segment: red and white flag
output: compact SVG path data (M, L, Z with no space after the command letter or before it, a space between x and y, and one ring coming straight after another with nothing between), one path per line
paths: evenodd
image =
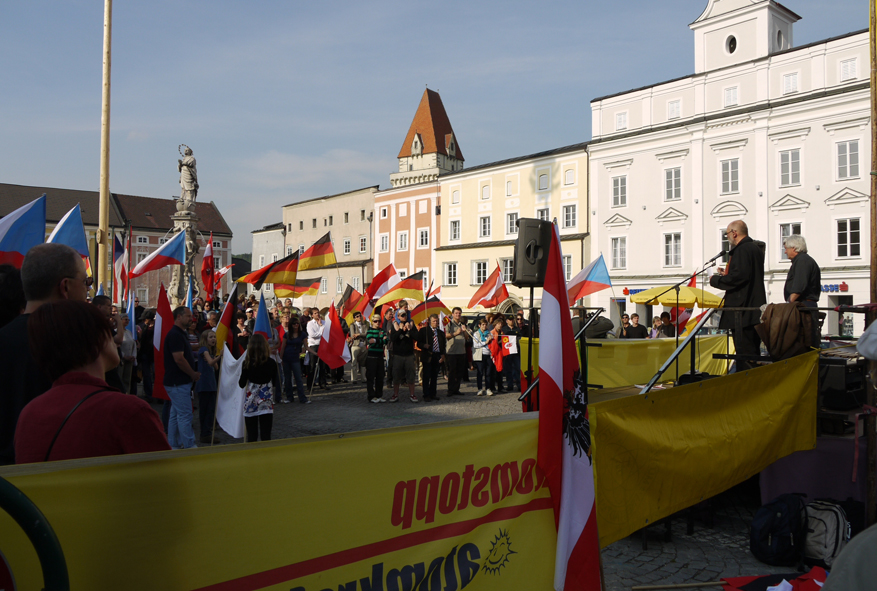
M158 298L158 302L155 319L153 340L155 377L153 389L153 397L165 400L170 400L163 384L163 378L165 373L164 360L164 340L174 324L173 315L164 285L161 284Z
M335 369L344 365L352 359L334 303L332 303L323 327L320 344L317 353L318 357L332 369Z
M201 271L202 282L206 293L206 301L212 301L214 292L215 274L215 263L213 255L213 237L211 232L209 241L203 255Z
M600 558L596 514L594 479L590 457L590 427L588 422L585 386L582 381L570 316L568 297L564 275L559 235L555 230L549 253L542 299L541 333L539 361L540 408L537 464L545 473L554 506L557 538L554 587L555 591L590 590L601 589L599 562Z
M401 281L401 278L396 271L394 266L390 264L374 277L365 294L367 298L368 303L362 311L364 318L369 318L375 306L370 303L377 300L387 293Z
M130 246L130 234L123 251L118 239L114 234L114 270L113 293L113 304L121 304L128 296L128 283L129 279L128 268L128 261Z
M505 286L498 262L496 270L489 276L485 282L476 292L473 296L468 305L470 309L477 305L481 305L486 308L490 308L495 306L509 297L507 289Z

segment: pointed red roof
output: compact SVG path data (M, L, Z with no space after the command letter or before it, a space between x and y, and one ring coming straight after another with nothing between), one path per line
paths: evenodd
M439 153L449 156L448 148L453 132L452 127L444 108L440 95L434 91L426 89L423 95L398 157L402 158L411 156L411 147L416 133L420 134L423 144L422 154ZM464 161L458 141L454 135L456 160Z

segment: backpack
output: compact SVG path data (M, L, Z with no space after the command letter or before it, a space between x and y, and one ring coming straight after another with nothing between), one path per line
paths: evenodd
M750 550L757 559L767 564L777 566L799 566L804 558L804 545L807 527L807 509L801 496L797 494L784 494L765 504L755 513L750 530Z
M818 500L807 504L807 532L805 541L804 558L809 565L830 568L832 564L851 537L851 526L841 505L828 501Z

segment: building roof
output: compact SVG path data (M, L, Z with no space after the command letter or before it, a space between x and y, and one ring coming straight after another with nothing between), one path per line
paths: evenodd
M260 229L251 231L252 234L270 231L278 231L278 230L282 231L285 225L283 222L276 223L264 226Z
M56 223L79 202L84 225L95 227L99 226L99 192L5 184L0 184L0 218L35 200L45 193L47 197L46 204L46 216L47 222ZM124 223L112 199L109 214L109 227L123 227Z
M741 64L737 63L697 74L689 74L661 82L655 83L620 92L610 94L592 99L589 103L593 103L623 95L648 89L697 76L702 76L728 69L739 67ZM773 53L767 56L752 60L748 63L754 64L771 59L776 56L782 55L819 45L828 43L864 33L868 33L868 28L840 35L813 42L805 45L792 47L788 49Z
M344 196L371 189L376 192L379 188L379 185L374 185L330 195L307 199L300 201L288 204L282 207L289 207L332 198Z
M127 220L133 228L144 230L161 231L166 231L173 228L172 216L177 213L175 200L117 194L113 194L123 218ZM197 229L205 234L211 232L218 234L232 236L232 231L213 202L196 202L194 206L196 216L200 219L197 223Z
M536 159L560 155L565 153L586 150L590 142L579 143L531 154L488 163L440 175L440 180L444 180L453 176L461 175L488 168L502 166L532 159Z
M423 95L398 157L403 158L411 156L411 148L415 135L419 134L423 143L422 154L439 153L450 157L447 148L453 130L439 94L427 88ZM457 160L464 161L458 139L455 138L456 147L454 156Z

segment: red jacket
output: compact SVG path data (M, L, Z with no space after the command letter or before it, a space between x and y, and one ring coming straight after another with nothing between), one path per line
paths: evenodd
M17 464L43 461L53 437L72 408L90 393L102 388L108 390L92 396L77 408L61 431L51 452L50 461L166 450L170 448L159 416L144 400L110 389L106 382L83 372L70 372L60 377L49 390L26 405L18 420L15 436L15 458Z

